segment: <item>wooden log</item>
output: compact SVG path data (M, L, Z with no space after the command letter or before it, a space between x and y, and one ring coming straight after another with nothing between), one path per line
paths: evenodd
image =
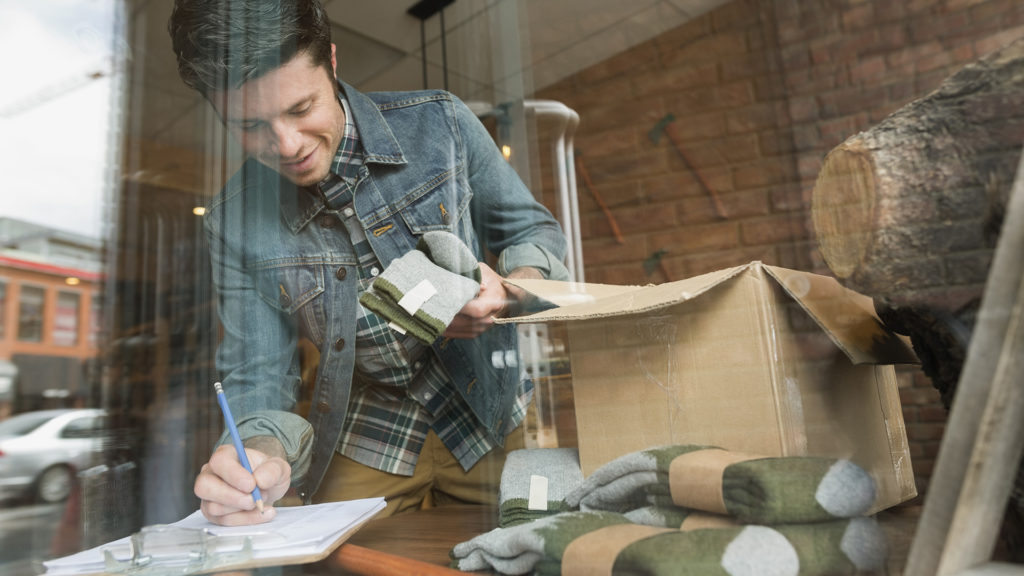
M848 287L871 296L882 304L953 311L981 294L1024 139L1024 38L967 66L945 80L937 90L900 109L875 126L846 140L827 155L812 194L811 216L822 254L831 271Z

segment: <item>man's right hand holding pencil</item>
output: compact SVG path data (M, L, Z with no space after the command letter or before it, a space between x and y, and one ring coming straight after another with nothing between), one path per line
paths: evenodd
M277 439L267 437L249 439L245 451L254 472L249 473L241 463L234 447L229 444L219 446L212 455L208 463L204 464L194 484L194 492L202 501L200 509L209 521L219 525L229 526L257 524L270 521L277 513L271 505L284 496L290 485L291 467L285 459L277 454L284 454ZM265 507L262 513L257 509L252 493L255 486L259 487Z

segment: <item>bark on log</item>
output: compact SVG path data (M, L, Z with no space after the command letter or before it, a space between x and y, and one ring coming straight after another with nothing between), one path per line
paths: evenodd
M1024 38L954 73L934 92L900 109L875 126L848 139L827 155L812 194L812 218L822 255L833 273L848 287L872 296L885 305L921 307L952 312L981 293L1024 139Z

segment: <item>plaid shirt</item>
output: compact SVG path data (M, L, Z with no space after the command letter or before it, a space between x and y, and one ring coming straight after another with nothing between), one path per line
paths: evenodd
M453 388L440 362L432 349L410 336L403 336L389 328L388 322L360 305L357 320L356 355L349 411L337 451L371 468L411 477L428 431L431 427L466 471L494 447L466 403ZM359 292L367 291L382 268L368 241L352 205L359 186L358 174L364 160L358 133L346 100L341 98L345 114L344 134L327 177L317 185L317 192L325 205L325 212L336 215L343 224L349 241L358 257ZM524 387L516 402L506 433L522 422L530 398L529 387Z

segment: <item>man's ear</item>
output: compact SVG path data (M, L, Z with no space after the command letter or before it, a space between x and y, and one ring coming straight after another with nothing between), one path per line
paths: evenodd
M337 66L336 49L336 45L333 43L331 43L331 66L333 74L335 79L337 79Z

